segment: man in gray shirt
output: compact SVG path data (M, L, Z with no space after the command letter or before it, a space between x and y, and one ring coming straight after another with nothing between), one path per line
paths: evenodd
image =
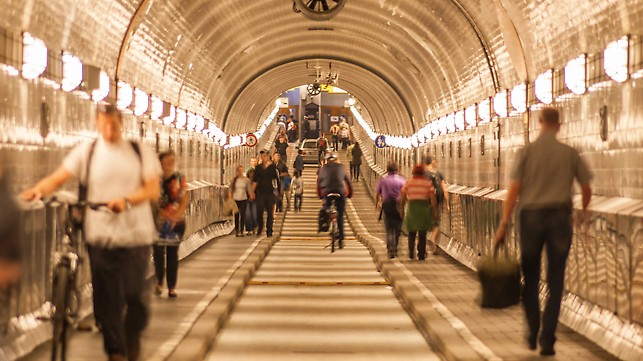
M503 243L505 239L509 220L517 200L519 208L521 253L521 263L525 281L523 300L529 331L527 338L530 349L536 349L539 330L540 336L541 355L554 355L555 332L557 325L564 284L565 267L572 239L572 186L575 178L581 186L583 215L585 215L591 196L590 182L592 175L587 165L575 149L558 141L556 135L560 129L559 112L553 108L544 108L540 113L541 132L538 139L522 148L511 172L511 181L508 194L504 204L502 218L495 237L496 242ZM549 291L541 326L539 302L539 286L542 249L546 247L547 257L547 280Z

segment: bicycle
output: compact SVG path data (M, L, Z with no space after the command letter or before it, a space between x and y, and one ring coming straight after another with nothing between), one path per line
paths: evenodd
M331 238L331 253L335 253L335 247L336 241L340 242L339 248L343 248L343 245L341 244L341 240L339 240L339 230L337 218L337 210L336 203L337 199L341 198L341 195L336 193L331 193L326 196L330 201L329 213L330 223L329 230Z
M53 269L52 297L51 301L53 308L51 319L53 323L53 331L51 357L51 361L66 360L68 331L69 327L77 323L81 298L79 288L77 284L80 271L79 267L85 262L80 254L84 241L82 235L83 214L86 208L96 210L106 207L106 203L95 203L84 201L73 203L59 201L55 196L42 202L47 206L57 205L65 207L65 213L64 234L58 251L54 253L55 259Z

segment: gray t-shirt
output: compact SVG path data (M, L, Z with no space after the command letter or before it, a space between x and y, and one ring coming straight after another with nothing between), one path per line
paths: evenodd
M519 209L538 209L563 206L570 206L572 201L572 187L574 178L581 184L588 184L593 176L586 163L580 156L577 150L568 145L562 143L557 140L554 133L544 131L534 142L525 146L518 152L517 159L512 168L511 175L511 180L521 182L521 190L519 196Z

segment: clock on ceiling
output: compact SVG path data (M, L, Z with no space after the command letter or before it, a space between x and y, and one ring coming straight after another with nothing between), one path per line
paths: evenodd
M293 10L302 14L312 20L321 21L329 20L339 13L345 5L347 0L294 0L293 6Z

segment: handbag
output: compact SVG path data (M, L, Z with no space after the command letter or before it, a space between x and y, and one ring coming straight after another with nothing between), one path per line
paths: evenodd
M505 308L519 303L521 291L521 275L520 264L516 261L509 258L506 244L503 243L496 244L492 256L488 256L482 259L478 265L478 276L480 281L482 293L481 302L481 307L486 308ZM503 249L503 256L499 256L500 247Z
M232 216L235 214L239 212L238 206L237 205L233 198L234 197L228 197L228 198L224 203L224 215L227 216Z

